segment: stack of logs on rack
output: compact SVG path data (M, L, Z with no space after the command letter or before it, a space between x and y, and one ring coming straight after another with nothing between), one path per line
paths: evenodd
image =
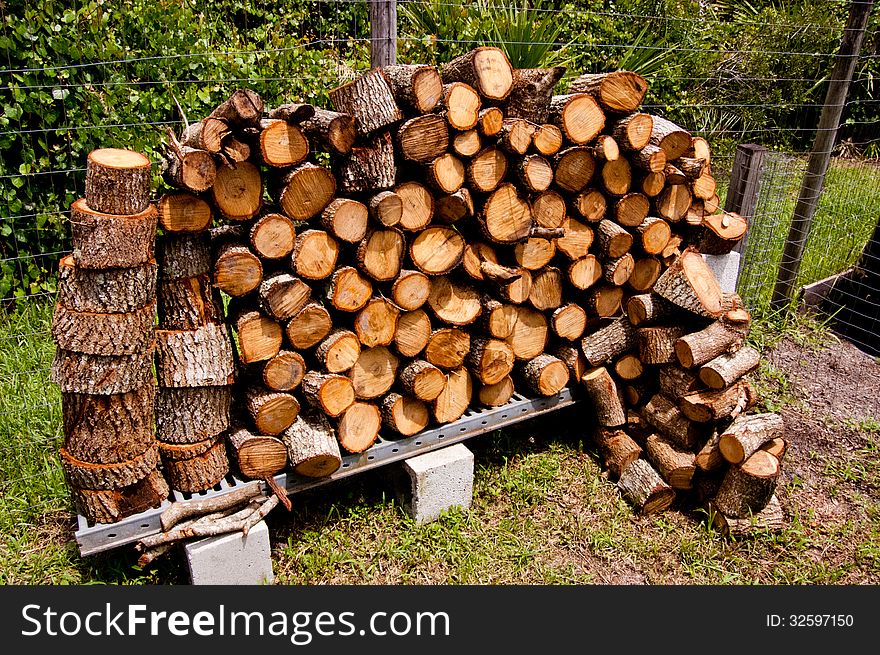
M61 388L64 442L60 452L63 469L77 506L91 521L108 523L159 505L168 497L169 489L157 466L160 460L154 430L155 384L153 366L157 266L153 255L157 221L156 207L150 203L151 163L145 156L125 150L103 149L91 152L87 164L85 197L74 202L70 210L74 253L62 259L59 266L59 293L51 331L57 346L51 378Z
M163 172L170 189L157 201L162 234L157 365L161 390L158 417L163 460L168 470L217 446L221 433L238 473L264 480L285 467L301 476L324 477L338 469L343 452L364 453L379 437L402 438L460 418L469 406L502 406L517 389L525 395L553 396L567 386L586 387L601 422L596 441L625 496L644 513L666 508L678 489L694 488L699 470L705 497L730 524L773 506L770 458L778 461L783 444L775 427L742 428L755 393L741 376L756 365L756 353L743 345L750 318L736 294L724 294L700 253L726 254L747 231L744 218L720 210L708 144L667 119L639 111L648 83L632 72L581 75L556 92L565 69L513 69L502 50L482 46L439 67L403 64L373 70L329 92L332 109L297 103L268 108L255 91L241 88L206 117L169 136ZM237 370L230 411L229 386L234 379L225 324L234 330ZM724 446L745 429L741 459ZM689 459L690 474L676 467ZM216 292L228 295L225 311ZM708 482L722 476L715 493Z

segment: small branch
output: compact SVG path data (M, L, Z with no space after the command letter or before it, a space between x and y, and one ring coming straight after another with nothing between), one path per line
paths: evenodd
M279 501L278 496L272 496L261 505L258 510L252 513L243 523L241 530L246 537L249 531L249 530L262 520L273 509L278 505Z
M272 475L264 479L266 483L288 512L292 511L292 504L286 492L286 490L279 486Z
M215 512L234 507L255 497L262 494L262 487L259 481L253 481L225 495L203 500L179 502L174 503L161 514L160 519L163 531L167 531L182 520L194 516Z

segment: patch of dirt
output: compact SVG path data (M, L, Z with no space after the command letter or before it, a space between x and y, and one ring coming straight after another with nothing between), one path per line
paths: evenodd
M785 405L780 411L784 420L789 448L784 461L780 499L789 517L798 511L813 515L813 522L837 525L865 519L863 503L856 501L859 495L877 498L877 490L861 484L859 480L846 480L831 473L828 467L859 465L860 451L871 442L872 434L858 428L859 424L871 419L880 420L880 367L874 359L847 342L837 341L818 351L802 347L787 338L766 355L768 361L788 378L796 403Z
M813 413L842 422L849 419L862 420L870 417L880 420L880 367L874 359L846 341L840 341L816 352L801 347L786 338L768 356L769 362L788 375L798 396L803 399Z

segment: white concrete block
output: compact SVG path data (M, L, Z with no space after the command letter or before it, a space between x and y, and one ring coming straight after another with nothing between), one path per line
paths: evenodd
M472 452L461 443L411 458L405 461L403 467L410 477L412 497L405 506L409 514L420 524L433 521L440 517L441 513L454 507L471 508L473 489L474 458Z
M274 583L268 528L264 520L249 530L247 537L240 532L202 539L185 545L186 560L190 573L190 580L192 585L253 585L270 584Z
M736 287L740 260L741 256L738 252L733 251L723 255L715 255L703 254L704 259L715 275L723 292L736 292Z

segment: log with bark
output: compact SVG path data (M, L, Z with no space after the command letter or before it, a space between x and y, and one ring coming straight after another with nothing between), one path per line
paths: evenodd
M280 436L287 450L288 467L296 474L311 478L325 477L337 471L341 465L341 456L335 432L327 417L321 412L312 410L300 413L294 421Z
M637 459L627 466L622 472L618 481L617 485L625 499L629 502L643 515L647 515L663 511L669 507L675 499L676 493L659 475L651 465L643 459Z

